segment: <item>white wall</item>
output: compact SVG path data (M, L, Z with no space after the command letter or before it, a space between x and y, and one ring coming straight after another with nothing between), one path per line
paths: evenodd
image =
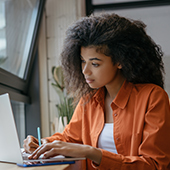
M41 31L39 43L39 51L40 73L40 80L41 88L40 86L41 100L41 113L42 121L41 119L42 125L42 137L48 136L54 133L55 118L57 115L57 109L55 105L58 101L58 96L55 90L52 88L51 83L53 82L51 70L53 66L57 66L60 64L59 59L62 48L63 42L65 36L65 32L69 25L70 25L75 21L81 17L85 15L85 0L47 0L46 5L45 12L41 28Z

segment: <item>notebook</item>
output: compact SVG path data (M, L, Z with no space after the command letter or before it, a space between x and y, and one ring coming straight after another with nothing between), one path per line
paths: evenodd
M14 118L10 100L9 95L7 92L6 94L0 95L0 161L2 162L6 162L15 163L19 166L29 167L30 166L42 166L46 165L63 164L70 164L75 163L76 160L83 160L86 158L68 158L61 155L52 158L46 159L29 160L24 156L23 158L22 150L21 150L18 136Z

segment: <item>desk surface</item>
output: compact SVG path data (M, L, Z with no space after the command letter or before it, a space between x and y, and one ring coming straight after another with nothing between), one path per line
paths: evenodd
M20 167L15 164L8 163L4 163L0 162L0 170L48 170L46 169L51 170L73 170L77 169L75 170L82 169L79 167L81 163L81 161L76 161L76 162L77 163L73 164L68 165L70 164L56 165L45 166L31 167Z
M48 170L64 170L68 167L70 166L68 164L62 165L55 165L45 166L31 167L25 167L27 168L17 166L16 164L4 163L0 163L0 170L20 170L24 169L25 170L25 169L30 170L46 170L48 166Z

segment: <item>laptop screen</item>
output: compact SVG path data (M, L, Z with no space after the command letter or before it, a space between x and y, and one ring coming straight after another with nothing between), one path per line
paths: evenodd
M23 162L22 158L18 136L15 123L11 105L9 94L5 93L7 94L0 95L0 134L1 138L0 143L0 161L7 162L17 163L21 163Z

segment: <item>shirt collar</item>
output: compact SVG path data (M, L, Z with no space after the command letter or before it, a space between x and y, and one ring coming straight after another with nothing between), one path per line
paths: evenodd
M133 87L133 84L129 82L126 80L125 80L119 91L117 95L113 101L113 103L119 107L119 108L124 109L127 104L128 101Z
M100 102L100 105L104 107L105 91L105 87L101 87L103 88L99 88L96 93L95 92L94 98L99 104Z
M127 103L131 93L133 86L133 84L129 82L126 80L125 80L119 91L117 95L113 101L112 103L113 103L117 106L122 109L124 109ZM97 102L104 106L105 92L105 87L101 87L103 88L99 88L96 93L95 92L94 98Z

